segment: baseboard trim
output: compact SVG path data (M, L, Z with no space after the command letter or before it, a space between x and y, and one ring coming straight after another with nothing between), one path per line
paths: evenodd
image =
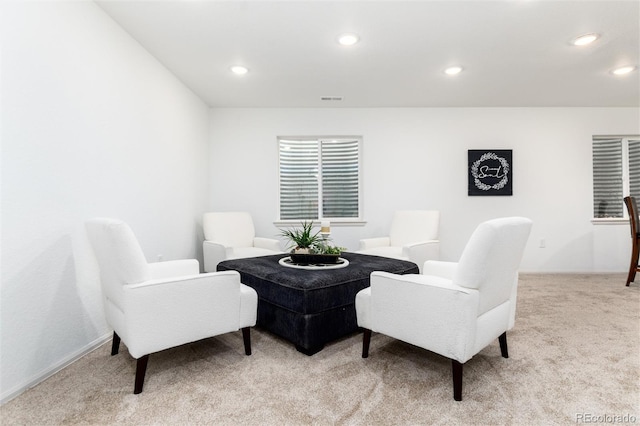
M110 340L112 336L111 331L91 342L82 348L69 355L54 365L32 376L26 383L19 385L8 391L3 393L0 399L0 405L3 405L29 389L37 385L55 374L98 348Z

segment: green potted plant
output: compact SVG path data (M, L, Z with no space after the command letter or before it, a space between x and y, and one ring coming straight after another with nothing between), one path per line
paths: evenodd
M312 248L320 242L323 241L319 231L313 234L312 230L313 226L313 222L308 222L304 221L302 224L302 229L293 228L295 229L282 230L281 235L289 240L289 244L288 248L292 249L291 252L297 254L311 254Z
M290 254L292 262L300 264L328 264L337 263L340 255L345 248L330 245L324 240L319 231L313 233L313 222L303 221L301 229L297 228L285 230L281 230L281 235L289 240L288 248L291 249Z

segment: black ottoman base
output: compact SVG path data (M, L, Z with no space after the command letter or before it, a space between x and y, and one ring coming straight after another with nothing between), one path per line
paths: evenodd
M263 299L259 299L257 323L262 327L293 343L298 351L307 355L312 355L323 349L325 344L348 334L358 331L355 309L355 304L348 305L336 308L319 313L301 314L273 304Z

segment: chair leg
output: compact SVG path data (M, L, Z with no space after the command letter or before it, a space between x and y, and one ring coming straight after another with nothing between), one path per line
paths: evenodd
M112 347L111 354L112 356L118 354L119 350L119 347L121 340L120 338L114 330L112 342Z
M638 269L638 262L640 255L640 245L637 239L634 239L632 245L632 254L631 258L630 265L626 286L629 286L631 282L634 282L635 280L636 273Z
M137 358L137 363L135 379L134 394L138 394L142 392L146 371L149 355L147 354L138 359Z
M454 401L462 401L462 388L463 368L463 364L457 361L452 359L453 386L454 396Z
M505 358L509 358L508 353L507 340L507 336L505 331L504 333L499 336L499 341L501 352L502 357Z
M372 331L368 329L364 329L363 336L363 337L362 358L366 358L368 357L370 342Z
M248 327L244 327L246 328L242 328L242 332L245 351L246 356L247 355L251 355L252 354L251 345L250 332L250 328Z

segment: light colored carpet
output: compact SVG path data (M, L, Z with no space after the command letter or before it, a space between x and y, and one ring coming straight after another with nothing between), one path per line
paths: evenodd
M240 331L151 355L143 394L132 395L135 363L122 344L120 354L111 358L108 343L0 408L1 424L106 424L333 425L512 424L516 425L573 424L594 420L634 419L640 424L640 289L637 283L625 288L623 275L521 275L516 326L508 335L510 359L502 359L497 341L465 364L462 402L453 401L450 360L379 334L373 334L369 359L361 359L361 333L336 341L311 358L296 351L292 345L260 329L252 330L253 356L245 357Z

